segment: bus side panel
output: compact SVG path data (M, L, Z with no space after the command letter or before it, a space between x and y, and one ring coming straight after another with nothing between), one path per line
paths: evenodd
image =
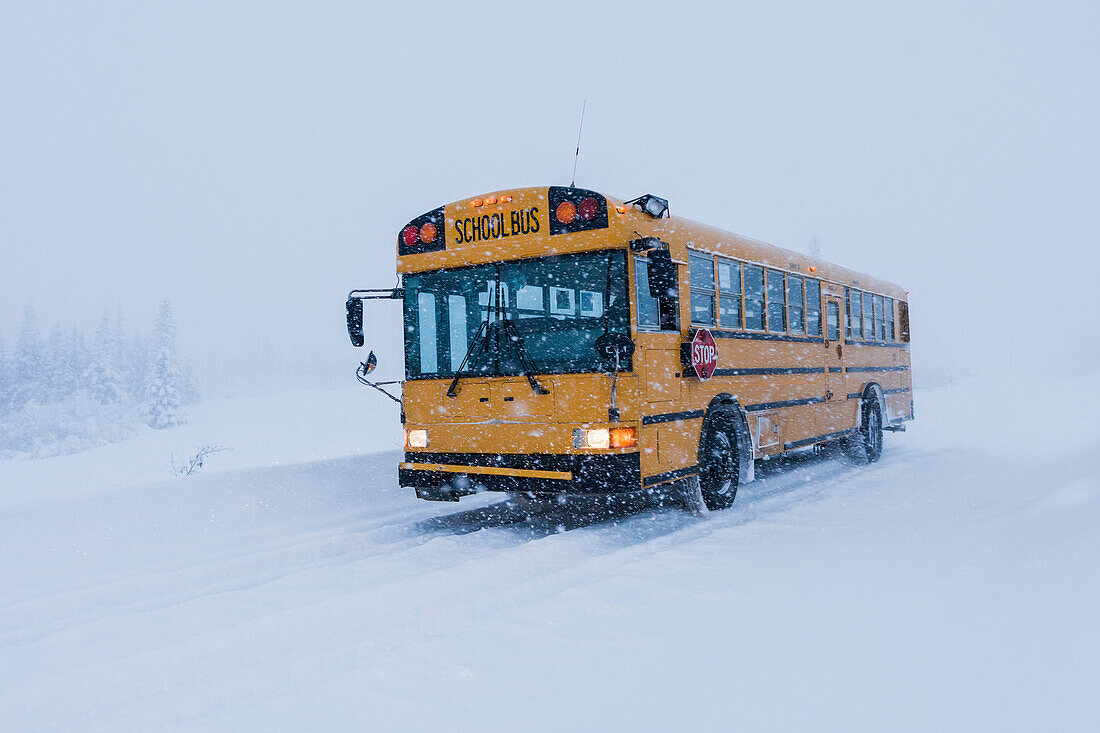
M685 385L689 381L680 362L681 333L675 332L639 332L635 334L636 341L635 364L636 371L642 379L636 394L641 405L642 419L639 440L643 484L653 485L669 478L666 474L696 466L698 458L698 442L701 419L686 418L683 413L702 408L695 406L696 397L689 395Z

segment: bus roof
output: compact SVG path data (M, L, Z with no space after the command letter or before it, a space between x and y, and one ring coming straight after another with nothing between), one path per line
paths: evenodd
M403 274L559 254L627 247L630 241L647 236L657 237L671 246L674 258L686 257L685 249L723 256L875 292L905 301L908 293L898 285L816 258L680 217L655 218L618 198L578 189L555 187L526 187L493 192L444 205L413 220L398 235L397 271ZM590 230L551 232L549 205L552 192L576 192L574 198L587 195L606 202L606 224ZM427 226L432 226L432 246L402 247L402 236Z

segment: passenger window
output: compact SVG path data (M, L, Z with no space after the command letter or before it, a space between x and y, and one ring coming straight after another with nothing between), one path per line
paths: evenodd
M639 330L650 330L679 331L678 297L668 297L652 298L649 287L648 270L649 261L642 257L635 257L635 277L637 308L637 326Z
M871 293L864 293L863 300L863 338L866 340L874 340L875 334L873 315L873 297Z
M743 266L744 278L745 310L745 328L752 330L764 330L764 268L747 264Z
M827 338L831 341L839 341L840 337L839 320L839 306L837 302L833 301L829 301L827 305Z
M767 270L767 294L768 332L786 332L786 326L784 273L774 270Z
M876 339L880 341L885 341L885 336L884 300L883 296L874 295L874 320Z
M812 336L821 336L821 301L820 282L812 279L805 279L806 303L807 333Z
M649 289L648 272L648 261L640 257L634 257L635 269L635 285L637 308L637 326L639 330L659 328L659 310L658 299L652 297Z
M862 339L862 293L857 290L850 290L850 297L849 324L848 330L853 339Z
M716 325L715 302L714 260L712 256L691 253L689 257L691 322L706 325Z
M898 301L899 310L898 317L899 338L903 342L909 343L910 339L909 311L907 302L903 301Z
M449 294L447 298L448 312L449 346L450 356L450 370L455 373L460 367L463 359L468 349L468 337L466 299L463 295Z
M722 328L731 329L742 329L741 312L741 267L739 262L717 258L718 274L719 302L719 323Z
M793 334L805 334L805 327L803 302L803 280L800 276L787 274L787 292L788 314L789 332Z
M886 331L888 340L893 341L896 339L895 331L894 300L886 297L885 301Z
M438 372L438 351L436 305L436 298L434 293L426 292L419 292L418 297L418 312L420 339L420 373L433 373Z

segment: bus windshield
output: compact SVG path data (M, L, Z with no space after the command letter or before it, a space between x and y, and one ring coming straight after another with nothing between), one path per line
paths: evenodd
M406 379L453 377L466 359L462 374L474 376L502 376L523 374L525 358L535 374L571 373L605 371L594 345L603 333L629 334L625 254L621 250L547 257L407 275L404 280ZM504 336L503 322L510 322L521 343ZM629 362L620 365L620 369L631 369Z

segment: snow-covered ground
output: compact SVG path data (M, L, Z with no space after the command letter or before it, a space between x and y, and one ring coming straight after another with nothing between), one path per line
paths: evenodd
M400 433L395 409L382 397L361 389L224 400L192 408L190 425L47 461L0 461L0 727L6 730L405 730L1095 730L1100 713L1100 441L1097 375L1061 381L1018 376L992 383L977 380L916 393L917 420L905 434L888 435L882 461L864 468L809 457L762 470L730 509L698 519L674 509L648 508L600 513L583 504L529 516L489 494L454 505L423 503L395 485ZM169 466L205 442L227 446L196 476L172 479ZM1035 394L1080 395L1040 408L1017 398Z

